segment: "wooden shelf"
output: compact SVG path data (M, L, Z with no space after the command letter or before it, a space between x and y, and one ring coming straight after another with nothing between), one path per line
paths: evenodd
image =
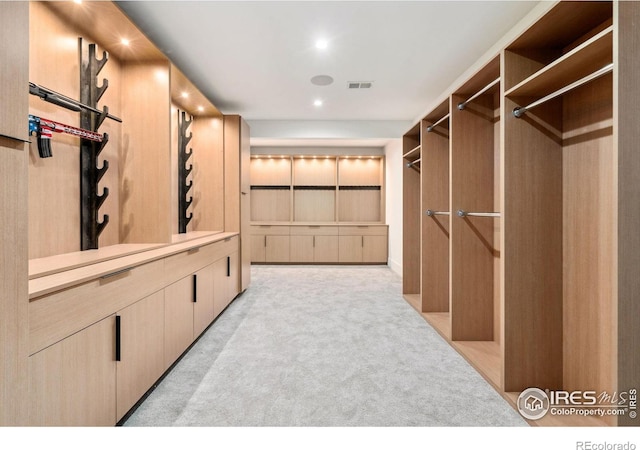
M571 51L532 75L507 91L505 95L510 97L523 96L532 96L541 97L551 93L579 79L588 75L612 62L613 54L613 27L610 26Z
M434 327L439 334L449 341L451 334L450 312L438 312L434 313L432 312L430 313L421 313L427 322Z
M405 299L417 312L421 313L421 303L420 294L404 294Z
M420 157L420 155L421 145L417 145L417 146L407 152L403 155L403 158L408 160L409 161L413 161L418 158ZM417 154L413 154L417 152Z
M497 390L501 391L501 349L499 343L492 341L453 341L452 346Z

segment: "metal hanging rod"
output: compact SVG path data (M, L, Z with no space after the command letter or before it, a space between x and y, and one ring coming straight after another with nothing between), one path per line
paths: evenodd
M468 217L466 216L475 217L490 217L497 218L501 217L501 213L497 212L488 212L484 213L480 212L469 212L462 210L458 210L456 214L460 217Z
M613 62L595 72L572 83L528 105L524 107L515 108L513 111L513 115L517 118L521 117L529 110L561 95L569 91L611 72L613 69Z
M449 216L451 212L447 211L434 211L430 209L429 209L425 212L427 216L431 216L431 217L440 215Z
M80 111L84 110L93 112L99 114L105 114L105 111L97 109L52 90L31 82L29 82L29 93L39 97L43 100L73 111ZM107 112L106 117L122 124L122 119L112 115Z
M415 165L416 164L420 163L421 159L422 158L419 158L415 160L406 164L406 167L409 168Z
M447 114L427 128L426 132L432 132L434 128L442 122L448 119L450 115L448 112Z
M483 88L478 92L465 101L458 104L457 107L460 110L464 110L467 104L475 99L489 90L494 86L500 82L500 77L497 78L497 79L493 81Z

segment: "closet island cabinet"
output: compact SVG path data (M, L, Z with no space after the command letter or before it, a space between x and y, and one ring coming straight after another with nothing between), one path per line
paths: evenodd
M116 425L249 283L239 259L242 240L250 234L238 224L225 224L225 211L235 211L240 222L241 173L224 162L235 157L240 164L241 145L248 145L248 127L241 130L236 141L224 141L225 117L171 61L152 44L113 2L0 2L1 71L0 184L1 230L3 234L0 309L0 335L0 425L83 426ZM52 137L43 142L42 126L55 127ZM226 173L233 169L237 183L225 183Z

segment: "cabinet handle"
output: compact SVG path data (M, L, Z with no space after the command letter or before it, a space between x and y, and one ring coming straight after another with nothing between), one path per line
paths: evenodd
M364 236L361 236L361 247L364 247Z
M224 242L229 242L232 238L233 237L229 237L225 239L224 238Z
M315 247L315 236L313 236L313 247Z
M193 302L196 303L197 301L197 274L193 274Z
M243 195L247 195L247 193L243 191L241 191L242 196Z
M227 256L227 277L230 277L231 273L230 275L230 256Z
M127 268L117 271L107 274L99 278L103 279L106 279L120 275L130 271L133 268L129 267L131 268Z
M267 237L265 234L264 239L264 247L268 246L267 245Z
M115 331L116 335L115 336L115 357L117 362L121 361L121 316L116 315L115 318L116 322L115 323L116 330Z

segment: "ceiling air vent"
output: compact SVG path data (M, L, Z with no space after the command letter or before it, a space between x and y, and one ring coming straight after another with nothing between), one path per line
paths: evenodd
M372 82L368 81L364 81L358 82L351 81L349 82L348 83L348 89L368 89L372 87Z

